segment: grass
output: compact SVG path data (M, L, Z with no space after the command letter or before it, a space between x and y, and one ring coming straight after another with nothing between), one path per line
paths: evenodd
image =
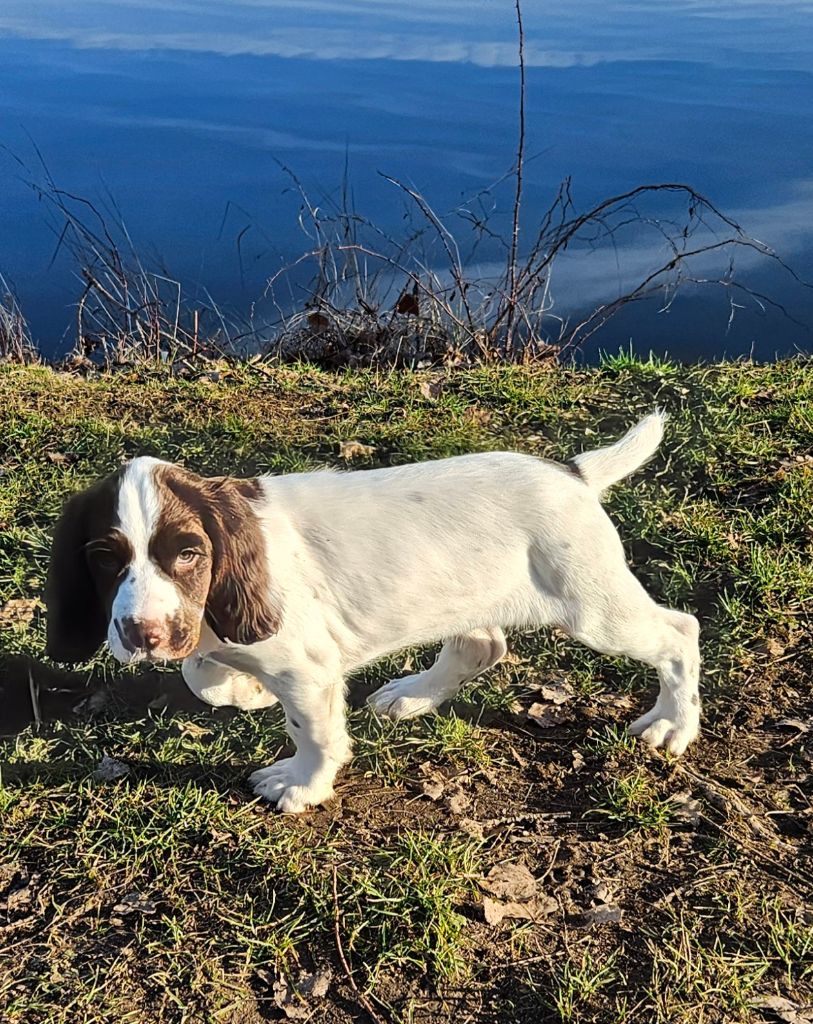
M369 983L374 984L379 973L389 968L413 967L437 976L458 979L467 969L465 929L467 921L457 908L472 895L474 873L480 866L478 845L472 840L409 830L399 835L392 843L373 853L345 882L344 920L348 928L348 952L357 953L368 968Z
M578 961L568 958L560 968L554 970L555 983L552 1007L562 1022L568 1022L580 1019L580 1015L598 993L612 982L614 975L614 955L596 961L589 952L584 952Z
M801 1008L813 999L813 862L810 839L812 608L813 366L803 361L687 367L623 353L591 371L510 367L398 373L226 364L183 379L150 367L84 378L37 366L0 366L0 817L0 1019L11 1024L118 1022L251 1024L285 1017L281 988L329 972L326 995L294 997L295 1007L313 1022L387 1021L438 1024L451 1018L481 1022L760 1022L759 1001L780 996ZM704 734L680 762L646 752L623 729L650 700L655 682L647 668L581 649L558 631L511 636L511 658L465 690L450 712L398 726L378 721L364 706L364 697L380 682L430 664L434 651L409 651L361 673L349 686L357 757L341 778L335 803L296 819L280 817L252 798L244 783L251 769L274 760L287 743L279 710L240 714L199 705L173 670L122 670L104 653L69 674L45 662L42 598L51 528L65 497L135 453L156 453L205 473L286 472L325 466L361 468L487 449L514 448L557 459L614 437L655 404L670 412L666 442L656 460L607 499L637 575L657 599L697 613L702 623ZM532 920L485 921L481 883L493 866L508 862L530 868L548 911ZM525 716L543 684L566 678L573 690L562 725L542 730ZM585 928L584 915L607 899L622 909L622 918ZM105 755L124 764L127 775L107 782L95 774ZM350 463L340 453L347 440L371 446Z
M663 831L674 821L673 808L669 801L661 796L651 774L641 767L631 772L610 780L599 797L595 813L602 815L611 821L620 823L630 830L648 830Z
M652 992L655 1008L655 1020L664 1024L681 1024L685 1021L748 1020L751 1014L750 1007L772 965L760 954L741 949L732 950L720 935L710 942L700 938L701 923L679 917L668 932L657 940L661 945L655 957L656 968L653 977Z

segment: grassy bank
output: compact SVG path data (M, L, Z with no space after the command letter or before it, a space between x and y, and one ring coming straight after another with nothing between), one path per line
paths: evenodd
M592 372L489 367L448 376L226 367L187 381L145 371L83 379L38 367L0 368L0 686L0 1019L10 1024L115 1022L404 1021L716 1022L774 1020L813 1000L811 808L813 605L813 366L800 362L687 369L620 358ZM490 448L515 448L558 459L614 436L657 403L672 415L662 453L639 475L613 492L608 503L639 577L659 600L698 613L703 631L704 736L679 763L642 750L622 728L652 698L653 676L635 664L597 657L556 633L514 635L509 658L443 716L397 726L377 723L362 706L372 687L433 656L412 651L361 675L350 685L357 756L340 778L335 803L298 818L282 818L249 797L246 774L275 757L285 740L279 711L236 715L198 705L173 671L124 671L104 657L80 672L60 673L43 661L42 591L50 530L65 495L136 453L158 454L205 473L286 472L322 466L374 466ZM106 754L127 774L111 780L99 766ZM523 866L524 872L499 877L505 864Z

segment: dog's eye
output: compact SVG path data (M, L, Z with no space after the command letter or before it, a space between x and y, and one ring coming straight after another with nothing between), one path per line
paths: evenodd
M115 552L107 549L94 549L91 553L91 557L95 565L104 572L119 572L122 567L121 560Z
M184 566L190 565L200 556L200 552L192 548L185 548L177 555L177 564Z

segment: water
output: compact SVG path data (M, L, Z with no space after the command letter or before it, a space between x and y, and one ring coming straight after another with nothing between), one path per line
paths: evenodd
M206 290L227 310L247 312L272 273L310 246L297 221L299 201L280 162L292 168L314 199L324 207L337 197L346 166L355 206L389 233L405 232L402 196L378 174L384 172L417 186L440 212L449 210L508 171L516 146L516 30L512 0L82 0L4 0L0 9L0 212L0 270L14 285L38 339L48 352L67 344L82 283L64 251L51 263L59 228L25 182L43 177L33 147L38 147L58 185L103 205L114 197L136 246L200 296ZM541 215L561 179L570 174L577 208L648 181L688 181L782 255L802 277L813 278L813 2L804 0L571 0L566 4L525 0L528 125L525 212L528 228ZM761 357L813 347L813 293L771 264L743 252L739 279L783 303L799 326L770 307L763 314L742 295L731 327L729 295L706 287L689 288L665 313L655 301L630 307L606 328L593 345L661 350L686 358L752 352ZM555 313L574 316L633 282L665 252L650 233L629 231L613 246L567 254L554 280ZM510 187L496 188L492 223L502 234L510 223ZM489 271L499 252L488 240L471 260ZM697 271L714 277L723 265L718 261Z

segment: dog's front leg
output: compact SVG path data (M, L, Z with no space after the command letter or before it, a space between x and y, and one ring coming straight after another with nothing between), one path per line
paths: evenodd
M198 650L182 662L181 669L182 676L189 689L201 700L215 707L232 706L245 710L252 710L271 706L277 702L275 694L257 678L251 669L242 670L227 661L218 661L211 657L216 651L228 651L205 622L202 627ZM237 648L250 661L249 649Z
M186 684L193 694L206 703L216 707L231 706L244 710L252 710L269 707L277 702L277 697L255 676L246 672L241 672L212 661L208 654L197 653L183 660L181 667L182 676Z
M284 709L288 734L296 748L295 754L254 772L249 779L253 791L285 812L296 813L325 802L333 795L333 783L338 770L351 758L351 742L346 728L343 678L339 670L326 667L333 659L327 649L320 650L320 661L302 657L302 653L274 639L267 643L250 646L226 645L206 656L206 661L251 675L261 682L263 687L278 698Z
M295 813L326 802L333 796L333 785L337 772L351 758L351 742L346 727L343 679L336 677L304 675L288 672L283 680L275 680L275 689L284 708L288 735L296 745L296 753L250 775L250 783L254 792L270 802L274 802L282 812Z

